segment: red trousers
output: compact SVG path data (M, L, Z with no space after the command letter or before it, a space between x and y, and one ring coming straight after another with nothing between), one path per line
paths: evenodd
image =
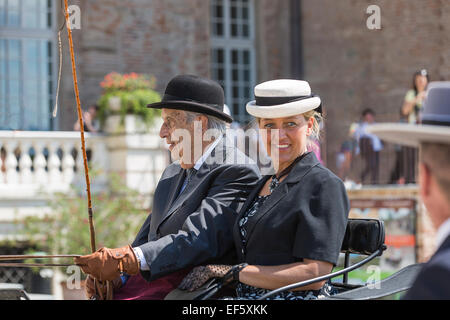
M119 289L115 290L113 300L163 300L165 296L179 285L185 276L189 273L190 269L184 269L162 277L153 281L149 282L142 277L140 273L134 276L131 276L125 284Z

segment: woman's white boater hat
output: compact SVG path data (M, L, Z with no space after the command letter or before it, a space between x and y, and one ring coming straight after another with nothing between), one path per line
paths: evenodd
M450 144L450 82L431 82L428 86L427 94L425 99L421 116L421 124L391 123L386 123L376 124L368 126L367 130L376 135L383 140L394 143L404 145L415 147L419 146L421 142L432 142L437 143Z
M304 113L317 108L321 107L321 100L319 96L312 94L310 86L307 81L287 79L281 79L264 82L255 86L254 90L255 100L248 102L246 106L247 112L251 115L258 118L280 118L292 116Z

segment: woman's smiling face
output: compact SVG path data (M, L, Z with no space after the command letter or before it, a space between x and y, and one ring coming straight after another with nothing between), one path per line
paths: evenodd
M307 145L307 137L311 134L314 121L312 116L308 121L302 114L289 117L268 119L269 118L259 118L259 128L261 131L267 152L271 158L275 168L278 172L286 167L306 151Z

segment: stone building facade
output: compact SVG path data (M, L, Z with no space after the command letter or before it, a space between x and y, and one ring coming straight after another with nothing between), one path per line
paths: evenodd
M362 110L366 108L375 109L378 122L399 120L399 112L405 93L411 86L413 72L424 67L428 70L432 80L450 80L450 2L446 0L187 0L74 0L69 3L80 7L81 29L73 30L78 79L82 106L86 108L97 101L101 94L100 83L105 75L113 71L124 73L148 73L156 77L158 91L162 93L168 81L177 74L188 73L219 79L226 88L227 101L238 120L245 121L245 101L252 98L252 87L257 83L276 78L295 78L308 80L313 90L321 96L325 111L324 135L322 141L322 157L329 168L336 172L336 156L352 122L358 121ZM58 118L46 130L71 130L76 117L71 68L66 31L62 32L63 48L63 63ZM23 30L15 25L18 8L0 7L0 56L15 65L17 57L12 57L12 44L6 39L39 37L41 30ZM51 97L55 94L57 67L57 32L63 21L59 1L42 1L42 16L48 13L55 22L45 31L52 45ZM381 181L386 181L394 161L393 146L386 145L381 155ZM0 129L31 130L26 128L10 127L4 109L11 101L3 99L11 93L0 91ZM367 27L367 7L377 5L380 9L381 28L372 30ZM27 117L25 104L34 99L23 99L21 106L16 107ZM0 74L10 75L12 68L0 69ZM49 119L53 100L44 111ZM29 19L29 15L23 12L23 19Z

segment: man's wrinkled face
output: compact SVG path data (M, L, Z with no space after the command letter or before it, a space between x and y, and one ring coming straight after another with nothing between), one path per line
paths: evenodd
M161 114L163 121L163 123L160 129L160 137L166 140L169 147L173 161L180 160L182 168L188 168L193 166L192 157L194 150L194 122L187 121L187 116L185 111L181 110L163 108Z

